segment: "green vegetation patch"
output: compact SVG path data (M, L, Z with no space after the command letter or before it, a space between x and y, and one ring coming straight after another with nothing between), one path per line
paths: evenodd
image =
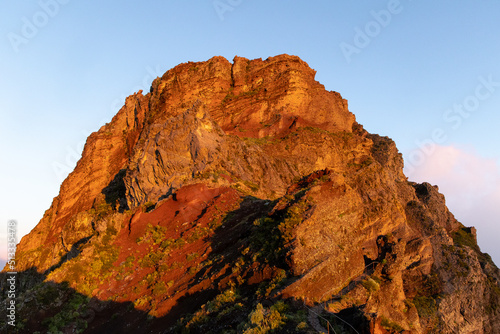
M287 278L286 270L280 269L275 277L269 282L264 282L260 284L258 289L256 293L257 297L260 298L269 297L273 290L277 289L284 285L285 282Z
M277 144L280 140L279 138L267 136L265 137L260 138L248 137L244 137L243 139L245 143L250 144L262 146L265 145L273 144Z
M463 247L464 246L470 247L471 248L475 250L479 250L477 243L474 236L473 235L470 228L467 228L463 226L457 231L452 234L455 245Z
M64 304L63 309L52 317L44 319L42 323L48 330L49 333L59 333L70 327L71 327L73 333L83 333L88 325L86 321L82 319L86 314L89 298L79 294L74 294L69 301Z
M65 279L70 282L77 282L76 290L84 295L91 296L94 289L95 289L113 274L114 262L118 259L119 249L111 244L111 239L116 230L113 228L108 228L105 233L100 243L94 243L93 256L86 260L82 260L78 257L68 261L63 265L65 269L63 270L66 272Z
M254 260L261 258L267 262L278 262L283 259L287 248L294 238L293 230L303 221L305 212L308 210L311 204L305 199L298 195L299 199L291 199L296 202L291 205L283 212L275 214L273 217L263 217L254 221L254 226L250 240L252 248L256 255Z
M290 333L309 333L311 329L307 321L308 312L304 309L297 309L288 304L284 301L278 301L266 308L259 300L251 299L247 296L242 295L233 285L230 288L222 292L210 301L200 307L201 308L193 314L178 320L174 333L205 333L209 334L222 333L244 333L248 334L261 333L279 333L283 332Z
M241 93L237 95L234 95L233 90L233 88L231 88L229 92L224 98L222 101L223 105L224 104L231 102L233 100L243 97L251 97L257 95L261 90L261 88L257 88L244 92Z
M235 303L242 298L238 290L233 287L231 287L218 295L212 300L202 306L201 309L185 319L181 319L178 325L183 328L182 332L188 332L192 329L199 328L205 324L213 317L220 317L223 315L230 313L235 310L244 308L242 303Z
M462 247L468 247L475 251L481 263L488 263L496 267L496 266L492 260L490 255L486 253L482 253L470 228L465 227L462 224L460 229L452 234L455 246ZM469 268L464 262L459 264L463 267ZM464 259L464 256L461 256L462 260Z
M159 225L155 225L153 226L150 222L147 226L145 231L142 237L140 237L135 241L139 244L144 243L151 243L154 245L158 245L164 241L167 229L164 227Z
M364 288L368 291L371 292L375 292L379 290L380 286L373 278L369 277L368 278L362 281L361 283Z
M435 316L437 312L437 304L435 299L431 297L425 296L416 296L412 301L416 308L420 317L430 318Z
M93 208L89 210L89 214L93 215L98 219L102 219L112 213L113 211L112 205L103 201L96 204L95 204Z
M404 330L404 328L399 325L399 324L387 318L383 317L382 316L381 324L383 328L387 330L392 331L400 332Z
M281 328L285 323L286 319L286 315L283 313L287 310L287 306L283 301L279 301L269 308L265 308L261 303L258 303L255 309L250 313L248 322L242 326L244 329L243 334L263 334L271 332L275 332Z

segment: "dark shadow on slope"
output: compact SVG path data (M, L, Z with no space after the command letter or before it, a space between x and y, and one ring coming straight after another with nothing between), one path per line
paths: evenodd
M228 284L232 271L224 272L214 280L212 287L181 297L167 315L160 318L149 317L147 312L135 309L133 302L118 302L102 300L94 297L90 298L69 287L68 281L63 283L45 282L48 274L59 268L67 261L80 255L80 246L88 241L89 237L81 240L74 244L69 252L57 263L43 273L39 273L36 267L16 274L16 294L19 307L16 311L17 327L13 332L25 333L57 331L66 332L93 333L136 333L140 332L157 333L169 333L180 318L199 309L201 305L214 298ZM215 233L210 239L213 248L211 256L213 258L224 255L223 260L211 267L208 272L201 272L192 279L192 286L206 274L212 275L220 272L227 263L233 264L241 254L242 247L248 247L248 238L254 220L266 214L272 206L270 202L247 196L238 209L228 214L220 227L216 228ZM0 273L0 291L4 297L7 292L7 273ZM4 323L0 322L0 332L11 328Z
M241 251L250 246L250 242L249 238L252 232L253 222L257 219L267 214L272 206L269 201L261 200L252 196L246 196L238 209L227 213L220 226L216 229L214 235L207 241L211 244L212 250L209 256L209 260L213 261L213 265L202 269L195 276L192 280L191 287L197 284L197 282L205 277L210 277L222 271L227 264L235 263L241 255ZM232 273L231 269L228 272L219 276L212 282L212 286L218 286L222 284L226 284L227 279Z
M363 255L365 267L364 274L369 275L367 276L372 275L375 270L376 266L380 263L379 262L376 258L376 260L373 260L365 255Z
M234 319L226 319L223 324L217 319L212 319L212 324L218 328L236 328L242 321L246 321L249 312L257 301L256 292L261 283L270 281L274 277L278 267L262 255L254 257L259 250L259 244L252 241L259 227L253 223L260 218L267 218L276 203L247 195L237 209L226 213L222 223L206 241L213 247L208 258L213 260L213 264L202 269L191 278L188 289L195 287L191 292L179 298L174 305L165 316L158 318L150 317L146 311L137 310L132 302L120 302L101 300L95 297L89 298L71 288L67 282L60 284L52 282L44 282L48 274L79 254L79 245L89 240L83 239L73 246L70 252L59 263L43 273L38 273L36 267L18 274L18 305L24 305L17 310L18 333L49 332L112 333L173 333L178 331L174 328L179 319L195 312L230 286L231 282L240 286L241 292L248 300L243 311L236 312ZM0 277L1 292L5 295L7 287L6 280L8 274L2 273ZM203 280L210 280L210 286L196 290L196 285ZM246 261L239 271L234 269L241 257ZM271 304L275 302L271 297L265 297L259 302ZM280 212L276 211L272 216L278 224ZM238 275L245 283L238 282ZM258 238L267 237L257 233ZM0 327L0 333L7 327ZM248 254L243 251L250 248Z
M3 317L0 320L0 332L5 333L45 333L49 332L80 333L136 333L148 328L148 317L145 312L134 309L133 302L121 303L100 300L94 297L90 298L71 289L67 282L60 283L46 282L47 275L38 273L37 268L31 268L15 275L16 299L15 326L6 324L7 318ZM3 272L0 276L0 294L5 297L9 288L6 280L13 275ZM5 307L10 300L4 299L1 306Z
M47 275L51 272L59 268L60 267L67 261L78 256L81 252L80 247L86 243L86 242L92 238L92 235L81 239L74 244L72 246L70 250L65 255L61 257L60 261L56 264L52 266L44 272L44 275Z
M115 176L113 180L102 190L102 194L104 194L106 203L117 209L121 213L128 209L128 205L126 199L126 187L124 182L124 178L126 175L126 169L121 169Z
M204 280L210 280L210 287L181 297L167 315L159 319L157 324L174 326L181 317L196 312L201 306L214 298L233 284L240 287L243 293L253 295L259 283L266 279L271 279L272 271L265 273L264 266L270 267L267 263L250 268L253 263L251 252L242 257L242 251L252 246L250 240L255 220L267 215L273 206L271 201L259 199L252 196L246 196L237 209L227 213L220 226L216 228L213 235L207 240L211 245L212 249L208 259L213 263L197 272L191 280L188 289L192 288ZM245 258L245 264L241 266L241 271L235 270L236 264L241 258ZM241 285L238 281L238 276L246 282ZM239 323L225 324L225 326L235 326ZM153 330L160 330L156 326ZM258 277L252 281L253 276Z
M370 323L368 319L367 319L362 310L363 306L356 307L354 306L343 310L337 313L327 315L326 318L330 323L336 333L355 334L370 334L370 329L369 331Z

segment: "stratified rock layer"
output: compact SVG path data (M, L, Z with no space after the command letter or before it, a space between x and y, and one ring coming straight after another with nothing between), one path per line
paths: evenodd
M350 333L497 333L500 326L500 273L487 254L481 253L475 238L475 229L462 226L447 209L444 198L433 185L409 183L403 173L403 161L392 139L367 133L348 110L346 101L314 80L315 71L296 56L280 55L263 61L235 57L233 64L219 56L205 62L181 64L154 80L150 93L131 95L111 122L89 137L80 161L62 185L60 193L35 229L18 246L17 258L23 290L20 314L39 313L22 324L33 331L137 332L138 328L155 332L263 332L273 328L282 332L312 332L330 329Z

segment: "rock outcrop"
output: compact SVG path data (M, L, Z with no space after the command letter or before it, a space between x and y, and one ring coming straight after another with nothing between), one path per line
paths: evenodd
M489 256L478 249L474 228L463 227L449 211L436 186L409 182L403 173L403 160L392 139L368 133L354 118L340 94L326 91L314 78L316 72L296 56L280 55L263 61L235 57L232 63L219 56L205 62L181 64L153 81L150 92L131 95L111 122L89 137L77 167L62 184L60 193L35 229L20 241L16 257L22 294L18 297L19 331L135 333L137 328L154 333L264 333L269 331L313 333L321 330L344 333L500 333L500 272Z

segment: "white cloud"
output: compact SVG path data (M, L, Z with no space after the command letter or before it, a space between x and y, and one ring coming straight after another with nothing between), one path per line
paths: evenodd
M437 145L432 154L428 156L420 167L413 169L407 175L410 180L418 182L428 182L434 185L438 185L440 190L446 197L447 206L457 219L467 226L476 226L478 233L478 242L483 252L489 253L496 264L500 266L500 248L498 240L500 233L500 165L498 160L482 157L472 150L466 150L451 146L441 146Z

